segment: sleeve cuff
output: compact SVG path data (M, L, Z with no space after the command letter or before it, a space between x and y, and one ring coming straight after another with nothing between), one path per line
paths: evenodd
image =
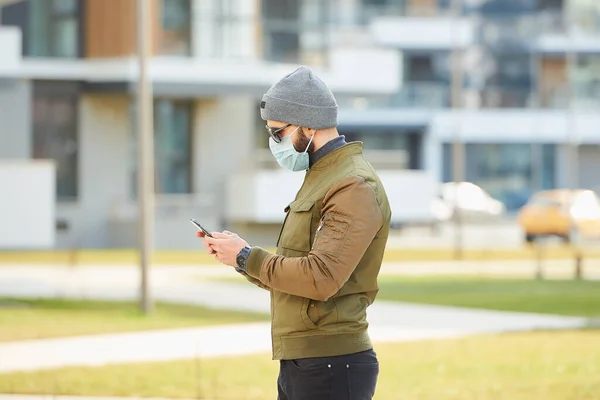
M254 278L259 279L262 265L265 259L269 256L269 252L262 248L254 245L248 257L246 264L246 273Z

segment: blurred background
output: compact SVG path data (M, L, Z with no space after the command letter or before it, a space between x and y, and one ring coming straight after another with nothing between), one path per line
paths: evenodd
M304 175L282 172L272 158L258 104L268 87L300 64L309 65L329 84L340 105L339 130L349 140L362 140L368 158L381 174L392 202L394 228L428 225L435 229L420 231L411 246L433 241L449 245L458 231L447 224L462 212L461 222L493 218L496 232L505 231L508 242L517 245L542 233L555 233L566 238L578 227L568 205L556 199L571 192L547 193L554 210L536 210L536 216L556 213L554 226L524 227L516 221L519 211L537 192L558 189L600 189L600 159L600 3L593 0L221 0L151 0L151 55L147 66L153 89L156 247L164 249L191 248L197 245L187 220L194 216L210 230L233 229L257 244L273 244L284 216L283 208L292 199ZM135 2L128 0L2 0L0 10L0 171L3 202L0 248L132 248L137 244L137 185L136 96L138 85ZM584 217L600 217L596 193L584 192Z
M284 209L299 189L305 174L281 170L271 154L259 104L264 91L299 65L309 65L331 88L339 102L339 131L350 141L363 141L366 156L381 176L392 206L392 228L379 277L377 301L368 309L369 331L383 366L376 399L598 399L600 391L600 198L600 0L0 0L0 394L0 400L36 400L21 394L249 400L275 399L278 363L271 361L269 295L203 252L189 219L195 218L209 230L234 230L254 245L274 247L285 215ZM321 316L311 307L305 313L317 327Z

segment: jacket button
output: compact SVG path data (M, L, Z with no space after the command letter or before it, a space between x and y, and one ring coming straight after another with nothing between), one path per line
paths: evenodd
M311 302L310 307L314 307L314 303L312 303Z

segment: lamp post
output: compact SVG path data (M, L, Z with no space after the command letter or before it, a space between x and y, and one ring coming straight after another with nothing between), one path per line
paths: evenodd
M460 131L461 129L459 121L461 117L460 113L462 108L463 86L463 68L462 45L459 39L459 23L460 21L462 0L452 0L452 13L453 21L451 29L452 33L451 92L451 104L453 111L453 116L452 127L453 131L452 154L452 181L454 181L454 211L453 216L454 228L454 253L456 259L462 259L463 253L463 247L462 216L459 207L459 183L464 180L464 143L463 145Z
M140 309L145 314L149 314L153 307L149 287L149 270L154 238L154 156L153 133L153 99L152 86L148 76L148 60L152 35L150 6L152 2L145 0L137 0L137 32L138 60L137 111L136 115L137 121L138 171L137 175L139 211L138 216L139 229L138 233L140 272Z
M576 89L574 80L576 79L575 70L577 66L577 55L574 42L575 6L572 2L568 2L565 6L565 27L567 31L567 47L565 56L567 83L568 90L567 91L567 130L569 161L568 188L574 191L579 188L579 161L578 157L579 149L579 139L576 131L575 114ZM583 274L582 267L582 261L583 257L579 234L573 234L577 228L574 228L570 233L571 244L574 251L575 265L574 278L581 279ZM571 192L571 201L574 192Z

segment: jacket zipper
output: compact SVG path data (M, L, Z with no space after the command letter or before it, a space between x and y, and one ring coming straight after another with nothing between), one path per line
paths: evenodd
M324 221L326 214L323 214L320 219L319 224L315 232L315 236L312 244L311 249L315 247L314 246L315 244L320 231L322 230Z

